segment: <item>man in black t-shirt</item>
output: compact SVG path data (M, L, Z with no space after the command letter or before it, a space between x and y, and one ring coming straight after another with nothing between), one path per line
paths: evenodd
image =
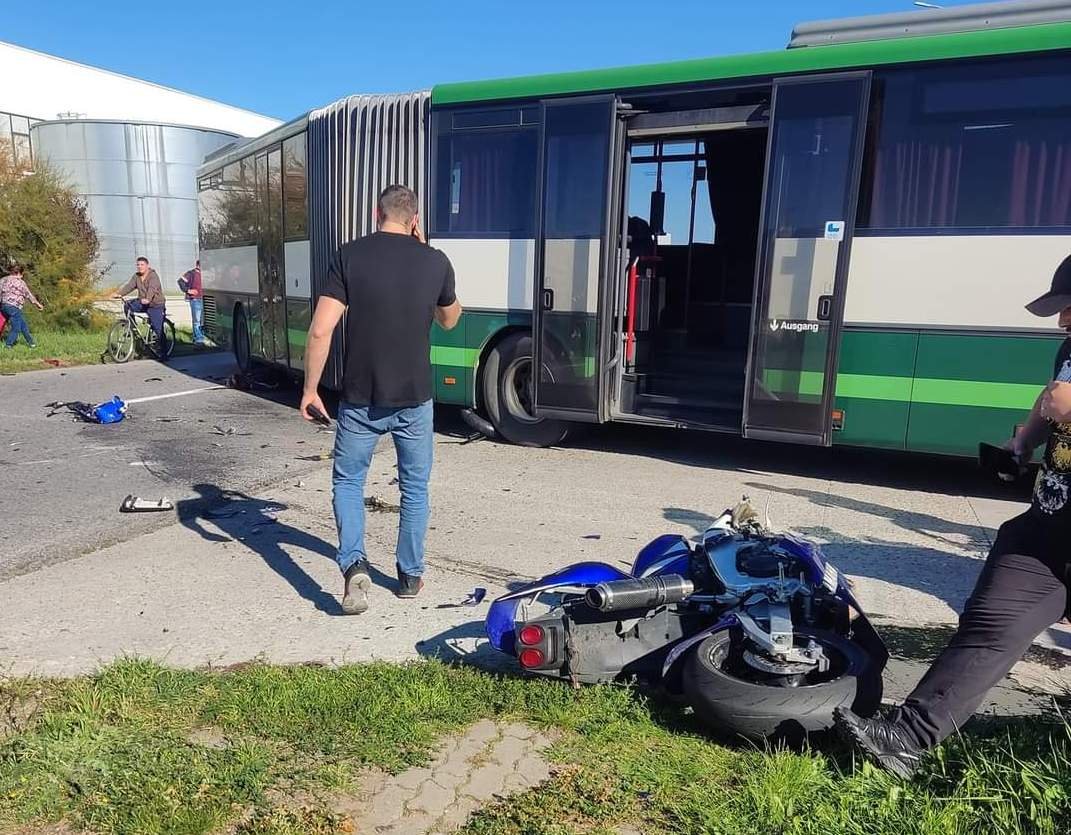
M426 245L420 232L417 197L409 188L393 185L384 190L377 201L378 232L342 246L332 261L326 285L318 300L308 336L305 359L305 384L300 410L304 419L313 420L310 407L327 412L317 392L335 328L346 312L342 397L338 410L333 473L333 502L340 543L336 559L344 576L343 611L350 615L366 611L370 580L364 543L364 484L376 443L384 434L391 434L397 451L401 503L397 553L398 597L414 598L423 586L424 546L429 516L428 487L433 455L432 373L430 362L430 328L434 320L447 330L456 326L462 311L455 294L453 269L445 254Z
M908 698L886 719L865 719L842 707L836 710L838 728L849 743L868 758L897 775L908 778L915 770L923 752L934 746L969 719L992 686L998 683L1024 654L1038 634L1067 615L1069 596L1069 548L1071 525L1071 338L1064 340L1057 353L1053 379L1040 394L1025 424L1007 445L1022 465L1029 461L1038 445L1047 444L1029 510L1002 525L952 639ZM1071 333L1071 260L1068 256L1056 270L1050 291L1026 306L1031 313L1044 317L1059 314L1059 328Z

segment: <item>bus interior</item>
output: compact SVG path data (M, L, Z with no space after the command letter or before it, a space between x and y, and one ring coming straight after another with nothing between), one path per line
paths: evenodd
M625 212L625 270L618 283L617 304L622 360L615 405L620 417L661 422L666 421L739 431L742 419L748 351L751 340L752 313L769 118L770 89L712 93L633 103L635 114L627 120Z

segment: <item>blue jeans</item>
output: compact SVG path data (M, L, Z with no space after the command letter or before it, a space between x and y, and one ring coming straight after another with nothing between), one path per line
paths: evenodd
M140 300L134 300L126 303L130 310L135 313L143 313L147 314L152 330L156 333L158 347L163 345L163 330L165 315L165 306L147 306L142 304Z
M428 485L433 461L433 406L430 400L418 406L401 408L382 408L340 403L337 420L333 475L333 505L339 537L339 547L336 559L343 574L358 561L366 559L364 538L365 528L364 484L377 441L387 433L391 433L397 454L401 504L396 558L399 569L407 575L420 576L424 571L424 548L429 516Z
M205 341L203 330L203 299L199 297L189 299L189 303L191 312L193 333L193 339L195 343L201 343Z
M23 335L25 342L29 345L33 345L34 341L21 308L8 304L2 304L0 308L4 316L8 321L8 335L5 343L8 347L12 347L16 344L19 334Z

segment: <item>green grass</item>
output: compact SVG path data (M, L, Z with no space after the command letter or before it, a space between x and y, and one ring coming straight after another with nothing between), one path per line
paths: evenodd
M482 809L468 822L467 834L607 832L626 822L654 832L793 835L948 833L1063 833L1071 831L1071 738L1064 723L1038 720L984 727L941 748L914 783L903 783L865 766L856 767L840 753L765 751L716 744L680 709L625 687L590 687L575 691L556 682L505 677L429 662L395 665L380 663L339 668L250 666L223 672L177 671L144 661L126 659L89 678L57 681L22 679L0 682L0 828L64 821L96 833L205 833L235 827L237 832L278 835L337 832L342 823L325 807L289 808L279 795L321 797L328 791L345 791L360 768L372 766L395 772L425 762L439 738L483 717L509 717L564 731L550 755L560 766L549 784Z
M12 374L25 371L99 363L106 346L109 323L106 328L76 329L64 331L56 331L38 328L33 331L38 348L31 349L21 339L13 349L7 349L0 343L0 374ZM192 330L187 327L176 327L177 342L173 356L180 356L203 350L192 345Z

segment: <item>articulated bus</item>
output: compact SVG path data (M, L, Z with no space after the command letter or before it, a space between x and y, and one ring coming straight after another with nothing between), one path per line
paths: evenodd
M532 445L558 444L575 423L616 421L698 428L814 445L835 443L972 456L980 440L999 442L1021 421L1050 372L1059 337L1054 322L1031 317L1022 306L1047 288L1053 270L1071 250L1071 3L1026 0L797 26L784 51L625 68L436 86L430 93L350 97L208 159L199 173L201 246L207 324L214 339L232 346L241 365L270 362L300 372L309 317L335 247L373 229L375 195L390 182L408 183L422 196L429 242L450 256L465 313L455 331L432 333L435 399L478 411L505 440ZM338 387L343 342L337 334L325 383Z

